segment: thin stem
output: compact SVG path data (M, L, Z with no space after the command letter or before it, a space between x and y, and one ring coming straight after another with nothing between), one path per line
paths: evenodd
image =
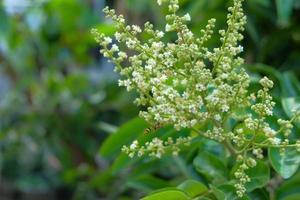
M231 154L231 155L236 156L237 155L237 151L236 150L230 142L226 140L223 141L225 142L221 143L228 149Z
M231 155L235 156L237 155L237 151L236 150L232 145L231 143L226 140L223 140L225 141L221 143L225 146L225 147L231 154ZM220 141L215 140L204 135L203 132L200 131L194 128L191 129L200 135L204 136L205 138L218 142Z
M229 34L231 30L232 26L229 26L225 34L223 43L221 47L221 51L226 47L227 39L228 41ZM213 67L212 72L214 74L215 74L218 67L223 57L223 54L220 54L218 58L215 66ZM236 17L236 10L233 10L232 16L234 20Z
M300 112L296 113L289 121L289 123L292 123L299 117L300 113ZM285 128L286 127L281 127L277 132L277 134L282 132Z
M297 144L287 144L279 145L265 144L253 143L253 145L261 147L265 147L280 148L293 147L297 147Z

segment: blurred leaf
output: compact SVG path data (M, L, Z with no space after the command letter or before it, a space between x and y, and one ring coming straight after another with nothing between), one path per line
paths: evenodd
M248 194L250 199L253 200L269 200L269 196L268 192L267 192L263 189L257 189Z
M294 115L294 113L300 109L300 97L294 98L296 97L288 97L286 98L282 98L282 105L284 110L288 116L288 117L292 118Z
M150 7L149 3L152 3L148 1L134 0L127 0L127 2L126 2L129 9L132 9L133 11L144 12L148 9L149 9L149 5Z
M142 200L190 200L190 197L189 197L182 191L178 189L174 188L168 188L166 189L160 190L149 195L141 199Z
M291 177L294 173L295 174L299 167L300 163L300 156L299 152L297 152L296 148L288 147L289 148L285 148L285 151L281 156L279 148L269 148L269 153L268 151L269 159L273 167L282 177L286 179Z
M134 140L136 138L143 132L146 127L147 129L147 123L143 120L140 118L134 118L120 127L116 133L108 137L102 145L99 151L99 153L103 158L110 159L121 151L122 146L127 144Z
M296 0L276 0L276 4L278 19L278 23L283 26L284 26L288 25L290 21L290 17L292 13L295 1Z
M294 194L286 197L282 200L299 200L300 198L300 193L296 193L298 194Z
M137 161L139 159L137 158L130 158L127 154L123 153L122 153L116 158L111 166L112 173L116 174L122 170L127 169L125 168L131 165Z
M263 6L267 7L271 5L271 1L269 0L253 0L250 2L254 2L255 4L259 4Z
M215 196L217 200L225 200L226 196L225 193L216 187L212 185L209 187L211 188L213 193Z
M193 180L186 180L178 186L177 187L177 188L182 190L186 192L189 196L193 198L194 197L199 196L207 192L208 190L208 189L203 183Z
M212 200L210 198L204 197L200 197L193 199L194 200Z
M247 25L246 23L248 33L254 42L254 44L259 45L260 37L258 32L254 23L254 21L251 16L247 18Z
M296 194L298 194L300 190L300 173L297 173L297 174L284 182L277 188L276 193L276 199L280 200L284 199L289 196Z
M214 194L218 200L249 200L248 196L247 195L243 195L245 196L241 198L236 195L236 188L232 185L228 184L224 184L222 185L217 187L213 186L211 186L212 189Z
M162 179L155 177L151 175L143 175L138 177L131 179L130 178L126 184L129 187L139 190L139 191L150 192L154 190L159 190L157 189L163 188L170 187L170 184L166 181Z
M96 28L99 32L104 34L107 35L113 35L115 33L116 29L115 25L113 24L100 24L96 26Z
M281 73L272 67L264 64L259 63L257 64L252 65L248 65L246 64L245 66L246 68L252 71L255 71L257 73L265 73L272 76L278 80L280 80L282 75Z
M106 188L110 186L107 185L110 185L112 180L113 180L113 177L111 173L110 169L106 169L104 170L98 171L98 172L94 174L89 182L90 186L94 188L106 189Z
M1 18L0 25L0 41L3 39L1 38L6 36L6 35L9 31L10 26L9 25L9 20L7 14L5 12L4 8L2 4L0 4L0 20Z
M300 111L300 98L296 97L298 98L291 97L289 98L282 98L282 105L285 112L289 118L293 118L296 112ZM299 129L300 127L300 122L298 117L294 122Z
M281 80L281 88L283 97L295 97L299 96L299 92L300 92L298 88L299 88L299 82L297 82L296 83L295 78L292 73L285 72L281 77L280 82Z
M221 160L216 156L210 153L203 151L201 151L195 159L194 158L193 164L196 170L197 171L207 178L208 180L218 182L218 183L223 182L226 180L227 176L228 173L227 168Z
M117 131L117 127L114 126L114 125L104 122L100 122L97 124L97 128L99 128L99 129L111 134L111 133L115 133Z

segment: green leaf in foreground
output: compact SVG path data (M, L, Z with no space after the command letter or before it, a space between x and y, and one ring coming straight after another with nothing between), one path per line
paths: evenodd
M169 189L164 189L153 193L141 199L142 200L190 200L190 198L182 191L178 189L174 188L167 188Z
M177 188L182 190L186 192L190 197L194 197L199 196L207 192L208 190L208 189L203 183L193 180L186 180L177 187Z
M277 148L269 148L269 159L273 167L282 177L286 179L291 177L294 173L295 174L299 167L300 163L300 156L299 152L297 152L296 148L288 147L290 148L286 148L284 153L281 156L279 149Z

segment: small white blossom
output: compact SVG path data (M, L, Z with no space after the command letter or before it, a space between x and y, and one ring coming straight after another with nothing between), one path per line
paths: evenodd
M271 138L269 139L271 143L271 144L276 145L280 145L281 143L281 139L279 138Z
M173 30L172 26L170 24L166 24L165 29L166 32L169 32Z
M160 31L157 33L157 37L161 38L164 37L164 32Z
M113 35L115 35L116 40L120 42L122 38L122 34L118 32L117 32Z
M111 43L112 41L113 40L109 37L104 37L103 43L101 44L106 45L107 45Z
M135 32L140 33L142 31L140 27L136 25L133 25L132 28Z
M190 15L188 13L183 16L183 20L188 21L192 20L191 19Z
M114 52L119 51L119 47L115 44L113 44L111 48L111 52L112 51Z
M130 146L131 151L132 150L135 150L138 146L138 142L136 139Z
M273 86L273 82L266 77L264 77L264 78L260 80L260 83L263 87L268 88L272 88Z

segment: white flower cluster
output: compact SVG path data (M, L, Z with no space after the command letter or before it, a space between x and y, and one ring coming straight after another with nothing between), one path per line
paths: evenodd
M134 101L139 105L148 107L146 111L141 111L139 115L152 124L158 122L164 124L172 124L177 129L186 128L190 128L200 123L204 123L211 120L221 122L226 114L234 104L242 106L247 103L245 98L246 90L249 84L249 78L245 71L239 67L243 59L234 57L243 49L236 43L243 38L239 31L242 30L246 20L241 7L241 0L236 0L228 16L228 31L221 31L223 45L219 48L215 48L213 52L209 52L205 46L205 42L211 37L216 19L211 19L205 29L201 30L203 37L199 38L195 38L193 33L189 29L186 22L191 20L190 15L179 16L175 13L179 9L178 0L170 0L168 1L160 1L157 3L169 2L169 8L170 14L166 16L166 32L176 31L178 38L174 43L165 43L160 40L164 36L164 32L153 29L153 25L147 22L144 27L144 32L148 34L150 38L147 43L143 43L135 37L143 30L136 25L130 26L126 25L123 16L116 16L114 10L104 9L104 12L114 20L118 28L118 32L115 33L115 39L136 53L128 58L129 66L123 68L124 60L128 57L126 53L122 51L114 44L110 46L112 39L94 30L93 31L97 41L103 48L100 52L116 64L116 71L120 72L125 79L119 81L119 86L125 86L128 91L134 90L138 92L140 96ZM207 67L205 62L211 61L213 65L213 70Z
M237 195L239 196L243 196L246 191L245 184L251 181L249 177L245 172L248 168L249 170L249 166L248 166L244 163L242 164L241 164L234 174L234 175L237 180L237 184L236 182L235 187L237 190Z
M175 141L170 137L165 141L164 141L158 138L154 138L151 142L146 142L144 146L140 146L137 140L134 141L129 147L125 146L123 146L122 151L129 155L132 158L137 155L139 157L146 155L152 156L157 158L161 158L161 157L166 151L170 150L174 156L177 156L180 151L179 147L183 145L188 146L190 143L192 139L191 137L180 137L175 140Z
M157 0L159 5L167 2L169 13L166 17L166 23L165 30L155 30L153 25L147 21L143 27L126 25L123 15L116 15L114 10L103 9L107 16L112 18L118 31L114 34L116 40L120 45L113 44L113 39L95 30L91 31L102 48L100 52L115 64L115 70L121 74L123 78L118 84L125 87L129 91L135 91L139 95L134 103L147 109L140 111L140 116L151 124L173 125L175 129L190 128L203 136L224 144L233 155L244 160L263 158L262 148L270 146L284 148L288 146L297 146L289 143L288 137L291 133L292 123L298 115L290 121L278 120L281 129L277 131L271 128L265 119L273 114L273 109L275 105L269 92L274 83L266 77L262 78L260 82L262 89L253 94L249 94L250 77L241 66L244 60L237 55L244 50L238 43L243 39L242 33L246 20L242 7L243 0L233 0L233 6L228 9L227 24L227 30L219 30L221 46L211 50L206 46L214 31L216 19L210 19L204 29L200 30L201 37L196 37L186 24L192 19L188 13L182 16L177 15L179 7L178 0ZM139 146L136 140L131 146L122 148L131 157L144 155L146 151L150 155L160 158L169 145L175 155L179 152L178 141L174 142L170 140L166 142L156 138L144 146ZM249 181L244 169L240 169L236 177L242 181L236 185L239 196L243 195L245 191L243 185ZM225 128L229 120L234 120L240 124L242 128L229 130ZM167 32L173 32L177 34L177 39L173 42L164 42L164 37ZM147 42L143 42L138 38L141 33L147 35ZM262 132L266 139L259 143L257 138ZM240 116L240 111L251 113L245 116ZM251 138L245 136L245 131L250 131ZM198 131L197 127L208 127ZM284 139L280 139L280 133L283 133Z

